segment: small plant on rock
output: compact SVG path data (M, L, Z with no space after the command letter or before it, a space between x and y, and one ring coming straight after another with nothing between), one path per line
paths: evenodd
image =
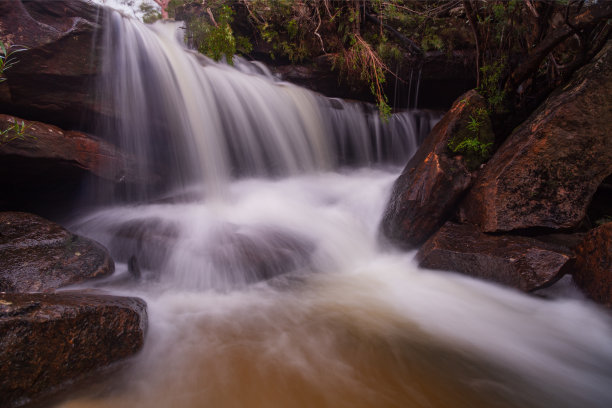
M489 159L492 155L494 138L490 120L488 115L488 111L484 108L475 108L470 116L468 121L448 143L448 148L453 154L462 155L469 170L474 170Z

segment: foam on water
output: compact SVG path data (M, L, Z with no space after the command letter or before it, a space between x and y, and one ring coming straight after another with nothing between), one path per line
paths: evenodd
M395 115L387 125L362 106L328 99L273 78L259 66L239 65L238 69L208 61L182 49L171 26L159 25L151 29L111 13L105 34L109 53L100 97L110 99L121 116L101 125L125 149L140 159L143 175L164 168L164 188L152 190L148 185L130 187L138 201L105 207L74 221L70 229L106 244L117 263L118 275L89 285L117 294L142 297L147 301L150 325L143 351L116 377L59 406L66 408L107 407L544 407L612 407L612 325L609 314L582 300L545 300L459 275L418 269L409 253L399 253L379 243L378 224L398 168L413 153L422 132L430 129L432 116L416 112Z

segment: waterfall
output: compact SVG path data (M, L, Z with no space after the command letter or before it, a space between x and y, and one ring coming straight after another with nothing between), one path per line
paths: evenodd
M111 103L119 117L101 124L101 129L137 159L142 179L161 180L158 187L132 186L129 195L138 201L116 202L73 221L71 229L106 245L116 262L115 276L86 285L120 295L139 296L147 301L150 327L143 351L123 370L102 385L60 404L61 408L242 407L417 408L529 407L606 408L612 406L612 322L608 314L581 298L543 299L456 274L423 270L413 261L414 252L397 252L379 244L377 226L395 178L436 118L425 112L397 113L387 123L366 106L324 97L275 79L264 66L237 60L236 67L219 64L185 50L176 36L176 25L162 24L146 27L112 13L105 29L105 76L98 95ZM418 72L414 100L419 98Z
M419 140L428 133L438 116L425 112L397 112L387 121L381 121L377 112L366 105L330 99L272 77L266 69L238 58L235 67L213 61L193 52L187 52L179 35L181 23L157 24L149 28L115 12L108 14L103 42L104 64L98 94L103 101L112 101L116 114L101 124L99 133L110 138L137 159L138 179L153 181L161 179L165 188L203 182L211 192L219 192L232 179L238 176L275 175L282 176L335 169L342 165L402 164L415 150ZM146 198L148 190L145 184L132 189L133 198Z

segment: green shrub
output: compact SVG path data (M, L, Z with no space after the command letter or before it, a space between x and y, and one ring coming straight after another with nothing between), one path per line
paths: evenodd
M467 123L461 125L455 136L449 140L448 147L451 152L456 155L462 155L469 170L474 170L491 157L493 151L494 137L487 109L482 108L472 108L472 112Z

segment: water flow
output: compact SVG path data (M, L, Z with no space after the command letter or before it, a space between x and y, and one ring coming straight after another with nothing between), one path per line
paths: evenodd
M150 327L144 349L129 368L84 396L62 403L62 408L151 407L451 407L612 407L612 325L609 315L582 300L544 300L454 274L420 270L412 260L413 253L396 253L378 246L378 222L399 167L369 168L370 164L394 160L398 150L412 151L416 143L405 130L415 126L414 115L396 116L386 126L359 105L324 99L302 89L266 78L260 67L241 66L240 70L206 61L203 67L176 43L165 27L145 28L113 16L113 29L134 40L128 50L118 50L127 76L113 92L123 92L122 98L143 97L140 107L116 100L124 108L145 116L131 118L147 129L134 130L134 153L157 156L170 150L176 155L174 189L148 203L112 206L76 220L72 228L105 244L117 262L117 275L93 285L118 294L144 297L148 304ZM243 178L233 178L236 160L248 171ZM186 188L175 181L188 175L199 181ZM215 184L225 190L221 200L210 191ZM359 167L336 167L343 161ZM132 62L144 70L141 78ZM388 144L390 134L399 145ZM268 177L279 170L283 177Z
M364 105L327 98L293 85L275 80L264 67L237 58L237 69L186 51L177 33L180 24L158 24L148 27L115 13L109 13L103 42L106 52L99 94L102 101L111 101L116 114L101 125L100 133L112 136L120 146L137 159L139 179L148 179L150 183L162 181L164 187L175 187L203 181L209 190L216 193L235 176L272 175L291 175L322 170L330 170L346 164L361 165L389 162L401 163L414 152L419 138L428 133L437 116L424 112L394 114L389 123L381 122L376 112ZM134 198L146 197L146 183L132 191Z

